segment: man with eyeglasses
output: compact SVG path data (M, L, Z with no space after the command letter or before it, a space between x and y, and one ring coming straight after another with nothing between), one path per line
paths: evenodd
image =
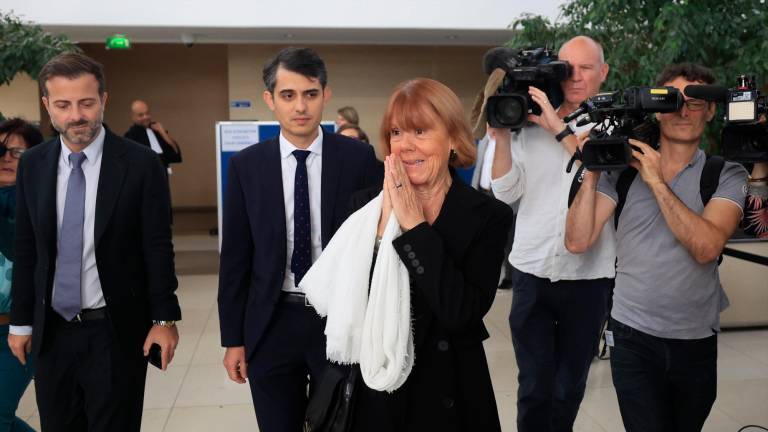
M611 349L611 371L626 431L700 431L716 398L717 368L717 336L720 312L729 305L718 276L718 257L741 219L745 200L747 172L739 164L724 162L715 191L705 205L700 182L708 159L699 146L707 124L715 114L715 104L686 97L685 106L675 113L657 114L660 132L659 149L635 140L630 140L636 147L631 165L637 172L623 201L617 192L618 173L588 172L568 214L566 225L566 247L575 254L588 250L606 222L613 223L613 214L620 199L624 204L617 226L617 267L612 310L606 340ZM659 76L656 84L684 90L688 84L713 84L714 76L708 68L692 64L669 65Z

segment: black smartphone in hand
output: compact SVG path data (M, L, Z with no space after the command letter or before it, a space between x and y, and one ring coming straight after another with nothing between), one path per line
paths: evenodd
M148 359L149 363L158 368L162 370L162 365L161 348L157 343L153 343L149 351Z

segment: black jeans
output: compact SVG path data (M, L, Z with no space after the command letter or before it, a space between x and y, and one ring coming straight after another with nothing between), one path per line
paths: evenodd
M584 395L589 368L598 346L600 333L606 316L607 299L614 282L610 279L549 281L515 269L513 273L513 294L512 307L509 318L515 354L519 370L518 380L519 384L517 406L518 411L517 426L519 432L556 432L571 431Z
M624 425L628 432L685 432L701 430L716 398L717 372L717 335L702 339L686 340L658 338L639 331L611 318L609 328L613 333L614 345L611 349L611 366L613 382L617 393L620 410Z

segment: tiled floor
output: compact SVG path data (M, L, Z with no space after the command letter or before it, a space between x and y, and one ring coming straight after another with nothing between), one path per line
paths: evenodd
M181 341L172 365L165 373L149 367L142 431L189 432L218 430L255 432L257 427L247 385L239 385L229 381L221 364L223 349L219 346L218 315L216 308L217 276L189 274L179 276L179 293L184 319L180 324ZM719 338L718 398L704 429L711 432L737 432L740 427L750 424L768 426L768 330L725 331ZM503 431L515 431L517 372L507 320L512 295L507 291L500 291L486 321L491 337L485 344L501 416ZM585 397L574 430L588 432L617 432L623 430L607 361L597 361L592 364ZM184 252L216 250L216 239L204 235L178 237L175 242L177 251ZM22 401L18 414L39 429L39 421L34 401L34 391L31 386Z

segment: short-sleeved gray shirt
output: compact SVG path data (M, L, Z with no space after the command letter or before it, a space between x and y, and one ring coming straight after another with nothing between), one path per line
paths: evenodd
M638 173L629 188L617 229L617 268L612 313L614 319L653 336L675 339L698 339L708 337L719 330L719 313L730 304L720 284L717 261L704 264L698 264L670 230L651 190ZM705 153L699 149L691 161L668 185L674 193L693 212L701 214L704 208L700 193L700 179L706 159ZM726 162L721 172L718 186L711 199L728 200L743 210L746 194L747 172L740 164ZM620 172L602 174L597 189L617 203L616 183Z

